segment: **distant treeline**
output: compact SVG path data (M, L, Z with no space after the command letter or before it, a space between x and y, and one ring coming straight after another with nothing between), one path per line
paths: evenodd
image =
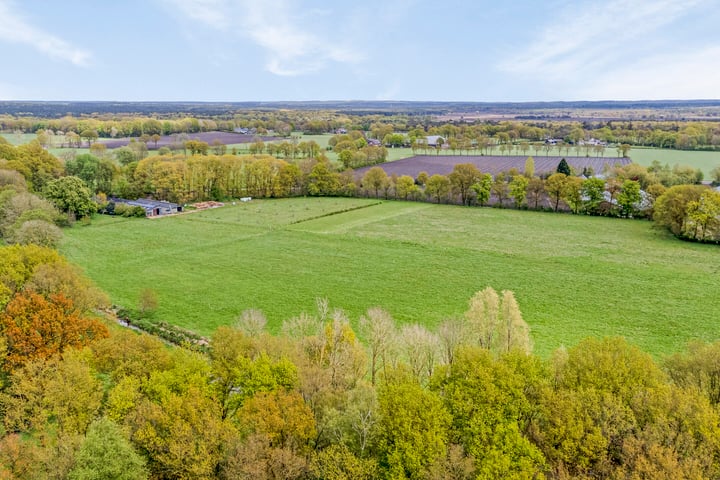
M525 114L526 120L507 120L489 119L480 115L434 114L430 112L370 112L319 110L265 110L257 109L206 114L195 111L180 113L176 111L163 113L98 113L75 115L40 115L0 114L0 132L39 133L53 136L73 134L96 138L135 137L147 142L150 136L215 131L250 131L258 135L290 136L294 131L312 135L345 132L356 132L365 137L385 141L387 135L397 136L394 146L410 145L412 139L428 135L441 136L446 147L482 144L519 147L529 143L551 147L628 145L687 150L720 150L720 124L712 111L699 108L685 120L684 115L662 111L644 111L640 118L600 119L567 117L567 111L549 111L539 114Z
M521 113L530 111L563 109L630 110L670 110L696 109L706 107L720 107L720 100L656 100L654 101L567 101L545 102L453 102L431 101L286 101L264 102L260 101L244 102L120 102L96 101L0 101L0 114L57 118L68 115L119 114L117 113L145 115L166 114L228 115L248 110L330 110L344 113L361 114L375 114L398 113L424 115L455 113Z

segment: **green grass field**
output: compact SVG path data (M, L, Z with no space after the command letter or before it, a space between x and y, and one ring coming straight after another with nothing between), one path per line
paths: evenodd
M720 166L720 152L698 151L689 151L649 148L643 148L635 147L630 150L629 155L634 162L642 165L649 166L654 160L658 160L662 164L668 164L672 166L676 164L690 166L694 168L700 168L705 174L707 180L709 177L709 172L714 168Z
M344 308L355 322L368 307L381 305L400 322L420 322L432 327L448 316L463 314L471 294L487 286L514 291L531 329L537 352L543 355L562 345L572 345L585 336L621 335L655 355L676 351L692 338L713 340L720 336L720 248L713 246L685 243L653 227L649 222L533 212L356 199L311 199L256 200L203 212L152 220L101 217L90 226L67 229L61 251L86 271L121 306L135 306L141 289L152 288L159 294L158 317L207 335L220 325L231 323L246 308L259 308L266 313L272 330L277 331L282 321L303 311L314 312L315 297L328 297L332 306Z
M33 140L37 138L36 134L13 133L11 132L1 132L0 136L4 138L11 144L16 146L28 143Z

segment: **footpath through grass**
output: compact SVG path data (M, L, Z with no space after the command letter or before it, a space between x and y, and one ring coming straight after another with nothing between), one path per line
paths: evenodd
M61 251L88 273L121 306L135 306L141 290L152 287L159 295L158 318L208 335L219 325L231 323L246 308L259 308L267 315L272 330L277 331L282 321L303 311L314 312L315 297L328 297L332 306L344 308L355 322L368 307L381 305L400 322L419 322L432 327L449 316L462 315L472 294L487 286L514 291L531 329L537 352L543 355L562 345L572 345L585 336L621 335L655 355L676 351L692 338L713 340L720 336L720 248L682 242L656 229L649 222L494 209L352 199L313 199L256 200L213 210L157 220L100 218L87 227L68 229Z

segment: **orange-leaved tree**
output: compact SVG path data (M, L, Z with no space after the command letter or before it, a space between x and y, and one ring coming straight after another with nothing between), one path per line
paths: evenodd
M61 294L55 294L45 297L33 292L18 292L0 315L0 333L5 337L7 345L6 370L13 370L30 360L48 358L61 353L68 348L77 348L86 345L94 339L108 337L108 329L97 320L83 316L79 310L75 308L71 300Z

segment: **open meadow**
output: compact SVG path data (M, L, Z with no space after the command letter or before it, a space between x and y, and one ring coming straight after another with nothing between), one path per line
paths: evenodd
M367 308L379 305L388 309L398 322L419 322L432 327L448 316L462 315L472 294L488 286L513 290L531 330L538 354L545 355L561 345L572 345L585 336L621 335L657 356L678 350L691 338L713 340L720 336L720 248L683 242L655 228L649 222L521 211L342 198L301 198L257 201L155 220L99 217L90 225L67 229L61 250L70 260L82 266L117 305L135 307L142 289L154 289L160 298L157 318L209 335L218 325L229 324L246 308L259 308L267 315L271 330L277 332L282 321L302 312L314 312L316 297L328 297L331 306L345 308L354 323Z
M633 147L629 153L632 161L641 165L648 166L655 160L659 161L661 164L676 165L684 165L701 169L704 173L707 180L711 170L720 166L720 151L695 151Z

